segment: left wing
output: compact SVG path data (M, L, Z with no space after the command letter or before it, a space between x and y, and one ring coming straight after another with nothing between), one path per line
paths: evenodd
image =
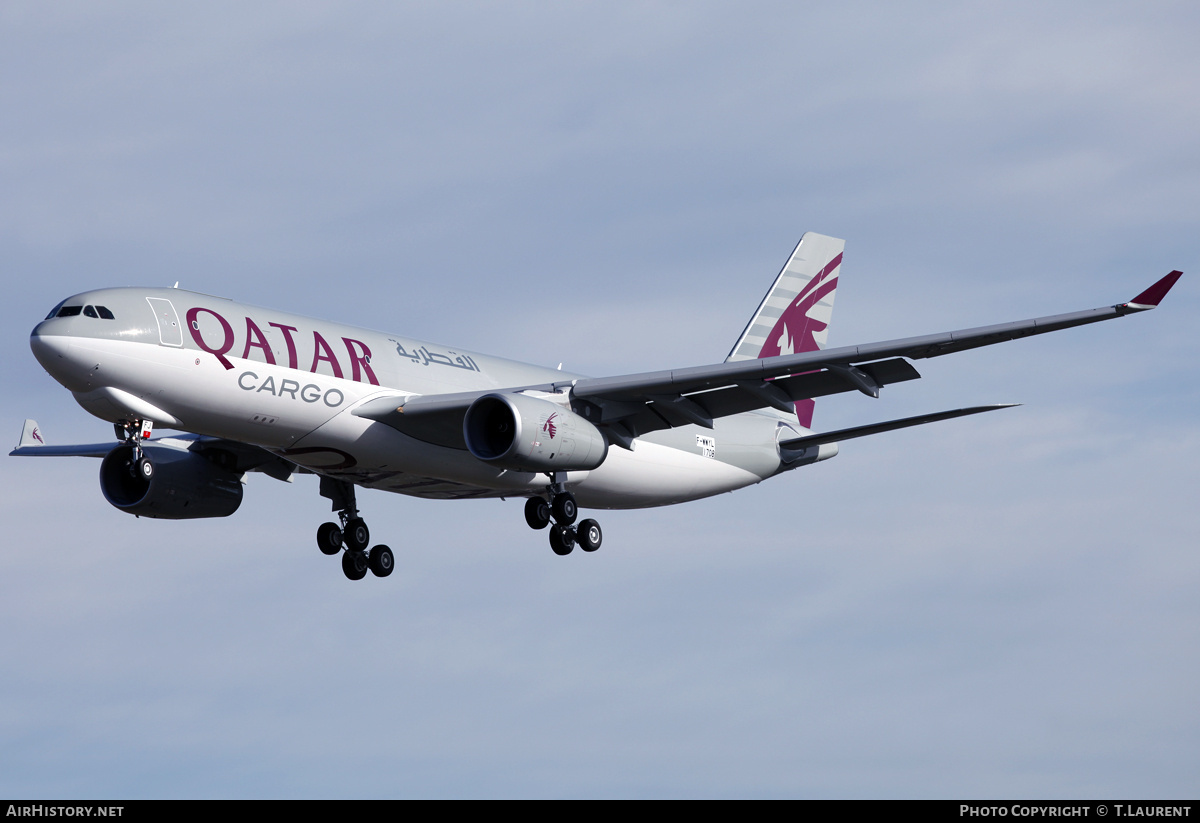
M19 445L10 452L9 456L80 456L104 458L117 444L115 443L84 444L57 446L46 445L40 427L34 419L25 419Z
M294 471L307 471L259 447L226 439L187 433L146 440L147 444L198 453L210 458L227 470L239 473L257 471L280 480L289 481ZM47 445L37 421L26 418L19 445L8 454L12 456L75 456L103 458L120 445L119 440L105 443L64 445Z
M1084 311L916 337L788 355L605 378L586 378L568 382L512 387L505 392L569 390L573 409L601 428L613 443L627 448L634 438L652 431L692 424L710 428L716 418L770 406L790 412L795 401L854 390L876 397L881 386L921 377L908 360L929 358L1115 318L1155 308L1182 274L1176 269L1128 302ZM464 450L462 425L466 411L475 400L496 390L410 397L386 396L361 405L352 414L385 423L416 438Z

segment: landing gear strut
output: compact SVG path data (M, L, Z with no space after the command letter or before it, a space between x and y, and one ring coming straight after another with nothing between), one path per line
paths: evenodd
M360 517L356 505L354 484L325 477L321 477L320 494L332 501L333 509L338 512L340 523L327 522L317 529L317 542L320 549L325 555L336 555L344 549L342 560L343 572L349 580L361 580L369 569L376 577L386 577L393 571L395 563L393 551L387 545L379 545L367 551L370 540L370 532L364 520Z
M540 496L530 497L525 504L525 518L528 525L535 530L546 528L553 518L554 525L549 528L549 539L552 550L559 556L570 554L577 543L584 551L591 552L599 548L602 541L602 531L597 521L590 519L582 521L577 527L573 526L578 514L578 507L573 494L565 489L565 477L557 473L550 473L549 500Z
M132 447L132 453L129 465L130 476L148 482L154 477L154 466L151 460L145 456L141 446L141 441L150 437L154 422L146 420L123 420L113 425L117 439Z

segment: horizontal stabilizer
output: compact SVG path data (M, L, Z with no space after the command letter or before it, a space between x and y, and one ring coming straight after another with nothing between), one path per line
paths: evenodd
M835 431L819 433L779 442L781 449L788 451L800 450L809 447L872 435L893 430L1001 409L1014 407L1021 404L994 404L933 413Z

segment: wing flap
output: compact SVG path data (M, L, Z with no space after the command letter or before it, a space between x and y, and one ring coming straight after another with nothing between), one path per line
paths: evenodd
M787 411L794 402L860 389L851 379L835 371L820 370L773 380L733 385L680 396L699 408L709 420L777 405L772 400L781 398ZM620 424L619 434L629 437L636 437L654 431L690 424L704 424L685 414L671 396L655 396L647 402L637 403L599 399L586 401L598 407L599 413L584 416L602 421L602 430L611 431L610 424ZM861 369L879 386L921 378L911 363L899 358L862 365Z

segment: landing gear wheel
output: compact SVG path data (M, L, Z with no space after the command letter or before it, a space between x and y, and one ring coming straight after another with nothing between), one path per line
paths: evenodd
M568 526L575 522L578 512L578 508L574 497L570 492L565 492L554 496L551 507L554 518L557 523L562 526Z
M574 547L576 540L575 530L569 526L555 525L550 529L549 538L552 549L557 555L564 556L570 554Z
M317 535L317 542L320 549L325 555L335 555L341 550L343 538L341 530L337 524L330 522L324 524L318 528Z
M371 571L377 577L386 577L391 574L394 568L394 555L388 546L382 544L372 548L368 554L368 564Z
M348 552L355 552L360 553L365 551L369 544L369 531L365 522L360 518L354 518L347 523L343 536Z
M550 506L544 498L538 497L532 497L527 500L524 511L527 524L533 529L538 530L545 528L550 523L551 517L551 513Z
M602 531L598 522L592 519L586 519L580 522L577 528L577 538L580 548L587 552L594 552L599 548L602 542Z
M343 571L348 579L353 580L361 580L366 574L369 567L369 562L366 553L359 551L353 551L347 550L342 557L342 565Z
M151 460L146 457L142 457L137 463L137 473L140 478L146 481L150 481L153 477L154 473L154 466Z

